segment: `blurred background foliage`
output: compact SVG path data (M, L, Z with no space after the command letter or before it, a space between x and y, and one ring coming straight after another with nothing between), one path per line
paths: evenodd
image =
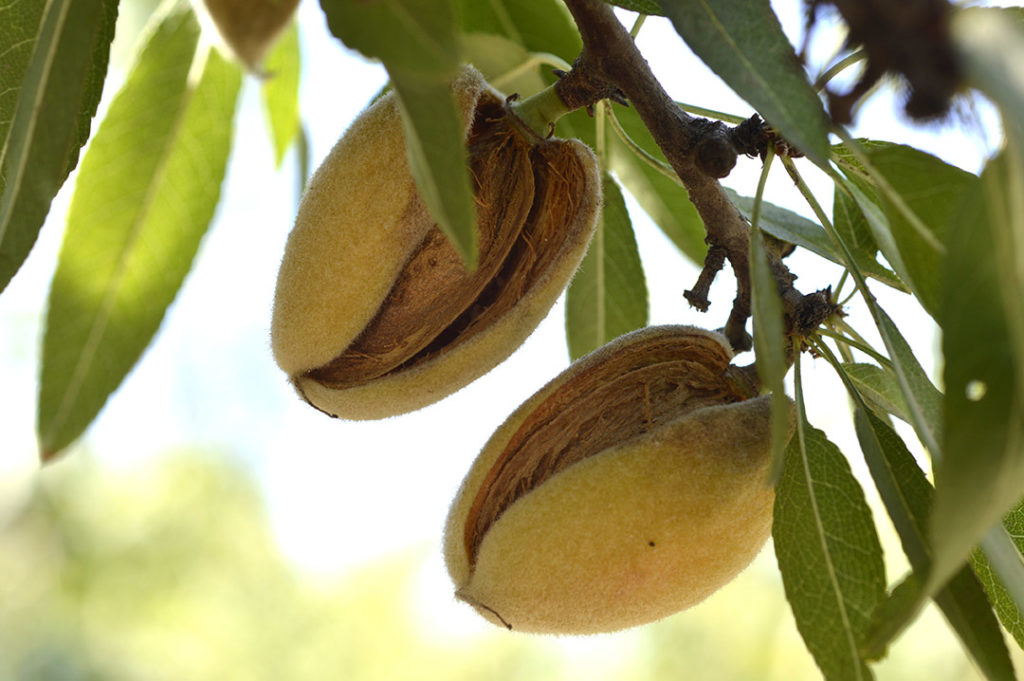
M821 678L793 625L770 544L737 580L696 608L649 626L610 635L585 638L532 637L494 628L454 600L439 552L443 507L481 443L512 408L561 367L564 339L558 317L530 343L546 353L521 354L446 406L409 416L400 426L334 423L299 404L268 357L266 328L273 278L294 207L295 158L276 171L259 106L259 84L251 79L244 88L238 147L225 191L224 220L205 242L201 259L149 356L74 454L37 472L31 422L40 313L62 226L50 225L19 278L0 304L0 420L2 473L33 467L28 479L0 480L0 681L404 679L497 681L573 679L791 681ZM930 607L875 669L878 679L945 681L980 679L940 615ZM326 152L347 121L384 81L381 73L359 93L352 85L306 91L314 159ZM288 485L296 490L276 512L291 511L319 542L355 556L377 556L353 567L314 572L287 556L289 524L282 532L269 507ZM305 62L315 81L372 67L347 58L327 36L315 3L305 2L303 35L330 48ZM112 90L124 74L138 32L158 1L125 0L112 56ZM437 528L434 538L397 548L372 538L410 528ZM693 279L672 262L668 309L676 322L682 286ZM443 408L475 414L461 429L437 435ZM656 230L644 224L637 229L643 255L673 250L647 236ZM887 560L902 561L902 553L886 520L880 523ZM428 504L415 495L430 471L435 477ZM415 453L402 446L394 430L416 439ZM180 442L203 443L191 449L153 452ZM67 205L66 191L53 215L61 222ZM906 563L893 562L888 575L901 575ZM653 319L665 306L652 297Z
M77 680L288 679L415 679L459 680L634 679L794 680L820 678L794 628L782 594L770 548L734 582L700 606L650 626L613 635L581 638L530 637L492 628L451 625L448 608L470 611L437 590L431 573L441 569L436 546L418 544L344 573L312 575L289 563L275 544L258 487L238 461L206 452L176 452L136 466L110 468L85 452L48 469L21 503L5 510L0 538L0 678L21 681ZM935 612L918 621L877 670L879 678L941 681L979 678Z

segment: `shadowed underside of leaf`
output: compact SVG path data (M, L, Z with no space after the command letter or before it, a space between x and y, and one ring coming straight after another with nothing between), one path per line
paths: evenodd
M859 393L855 392L855 423L859 441L874 480L900 538L904 551L917 575L922 579L930 571L932 557L927 528L934 490L897 433L876 416L868 411ZM1012 663L992 608L976 576L969 566L963 566L933 598L971 656L990 680L1011 681L1015 678ZM979 558L979 564L984 564L984 558Z
M938 315L942 259L945 255L943 244L950 231L962 228L953 220L963 195L977 184L977 176L945 163L936 157L906 145L890 145L874 149L868 154L873 167L884 176L886 182L896 192L906 208L915 215L919 223L912 222L904 212L882 193L882 200L894 244L899 251L899 257L922 305L934 317Z
M6 3L0 10L0 127L0 292L5 288L31 250L54 197L77 162L79 150L89 136L91 120L100 99L117 12L117 0L55 0L49 3L37 2Z
M84 159L72 201L67 228L49 298L44 342L38 421L41 452L44 459L54 456L82 433L145 350L180 287L217 203L230 147L233 113L242 75L215 52L197 51L199 30L192 12L179 12L166 17L151 36L134 69L112 104ZM197 58L205 58L200 78L189 80Z
M606 173L603 180L604 199L601 218L587 253L568 290L566 302L566 329L570 357L574 360L626 333L646 325L648 320L648 299L646 283L627 209L618 186Z
M920 407L930 403L929 418L914 420L920 437L941 443L941 459L937 461L935 503L927 525L934 559L925 579L911 580L878 616L870 647L877 653L908 624L926 600L941 589L970 556L979 542L988 541L1003 515L1019 502L1024 484L1024 405L1020 339L1012 330L1024 328L1024 311L1020 304L1020 266L1011 264L1020 256L1024 222L1024 203L1014 188L1024 183L1024 170L1006 151L985 169L980 185L969 192L960 209L959 229L949 232L944 270L940 321L943 328L946 396L935 403L924 390L903 390L912 412L925 413ZM1008 557L989 555L996 575L1018 579L1021 554L1011 546ZM1009 583L1007 592L1019 611L1022 583ZM901 365L909 366L905 355Z
M1012 147L988 164L982 176L981 189L963 206L961 228L950 233L945 282L942 321L947 393L944 414L943 458L936 469L936 500L931 534L936 545L937 581L967 558L974 545L1021 499L1024 488L1024 349L1024 306L1020 300L1024 285L1024 199L1019 192L1024 183L1024 160L1016 156Z

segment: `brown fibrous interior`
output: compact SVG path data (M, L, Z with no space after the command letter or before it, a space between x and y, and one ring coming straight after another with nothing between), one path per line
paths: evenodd
M742 398L724 377L731 355L719 342L701 335L677 334L647 339L605 357L603 362L572 375L529 414L498 455L479 488L468 513L464 528L464 541L470 566L474 565L481 542L492 524L517 500L566 468L616 445L623 443L703 407L738 401Z
M574 150L565 142L556 140L537 142L525 138L514 125L498 99L485 96L478 107L467 143L475 193L480 247L477 269L467 273L457 252L435 224L405 266L374 319L342 355L306 374L331 389L351 387L418 365L468 340L514 306L529 288L558 257L581 204L578 197L597 188L587 187L587 176Z

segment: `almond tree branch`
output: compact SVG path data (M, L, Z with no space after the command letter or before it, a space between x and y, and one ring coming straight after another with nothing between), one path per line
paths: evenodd
M583 49L570 71L558 83L558 92L569 108L591 107L602 98L626 98L635 109L685 187L704 223L708 243L716 257L710 258L702 275L695 294L701 303L707 298L703 295L721 264L720 253L730 262L737 281L737 292L724 333L737 351L751 348L751 340L745 329L751 310L751 289L749 267L749 227L747 221L729 199L717 179L729 174L736 162L737 153L749 153L748 148L737 142L735 130L723 124L691 116L678 107L656 78L628 32L615 16L611 6L601 0L565 0L582 36ZM787 315L792 320L808 321L800 309L806 298L792 286L793 278L777 253L768 253ZM808 298L820 298L820 294L811 294Z

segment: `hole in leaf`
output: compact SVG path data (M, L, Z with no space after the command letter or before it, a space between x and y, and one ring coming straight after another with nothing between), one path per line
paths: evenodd
M977 402L984 398L984 397L987 392L987 386L983 381L977 380L972 380L967 383L965 387L965 394L968 400L973 402Z

